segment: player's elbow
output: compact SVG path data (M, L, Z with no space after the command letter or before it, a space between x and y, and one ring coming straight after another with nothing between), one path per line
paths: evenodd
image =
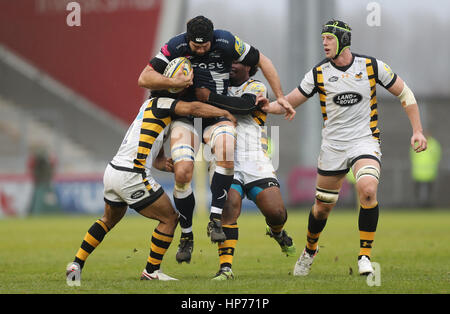
M151 81L152 76L152 72L153 70L150 66L146 66L140 75L138 79L138 85L139 87L148 88L150 89L153 88L152 83L152 79Z
M138 86L144 88L146 88L148 86L148 82L145 78L145 76L141 74L138 79Z

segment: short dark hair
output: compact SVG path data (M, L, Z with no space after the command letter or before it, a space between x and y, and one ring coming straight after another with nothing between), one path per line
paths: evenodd
M214 28L213 24L211 20L205 17L200 15L191 19L187 23L187 30L186 35L188 40L197 43L205 43L212 40L214 36Z

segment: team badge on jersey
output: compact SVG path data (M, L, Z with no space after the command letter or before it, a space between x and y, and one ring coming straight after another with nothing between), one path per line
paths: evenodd
M169 56L171 55L169 49L168 51L168 46L166 43L161 49L162 54L167 57L171 57Z
M237 51L240 56L244 53L245 49L245 45L244 43L239 37L235 36L234 35L235 39L235 47L236 53Z
M255 83L250 84L248 88L249 88L248 90L253 93L264 93L266 90L264 85L260 83L255 82Z
M339 78L336 76L332 76L327 80L330 82L334 82L338 81Z
M394 76L394 74L392 70L389 65L385 64L384 65L384 69L385 69L388 74L389 72L390 77L393 78Z

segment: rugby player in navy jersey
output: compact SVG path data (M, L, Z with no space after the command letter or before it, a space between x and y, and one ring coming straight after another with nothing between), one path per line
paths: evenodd
M162 47L160 51L143 70L138 81L139 86L155 91L181 87L192 87L188 97L197 98L212 104L220 104L226 102L226 95L229 84L229 75L232 63L235 60L247 65L259 67L270 85L278 103L285 109L287 119L292 119L296 113L285 99L277 72L270 59L265 56L256 49L228 31L224 30L214 30L213 23L207 18L203 16L197 16L187 22L187 31L172 38ZM174 162L175 183L174 192L175 205L180 214L180 224L182 232L177 260L190 262L193 245L192 220L195 201L191 186L194 164L194 160L198 147L196 139L197 135L192 120L184 118L174 122L171 127L171 155ZM226 238L221 225L221 217L224 204L233 179L234 167L233 163L235 140L235 130L233 124L225 118L203 120L203 141L210 145L216 161L216 166L211 183L211 190L212 196L210 218L207 229L207 233L212 242L223 242ZM168 78L162 75L167 64L176 57L187 57L193 65L193 76Z

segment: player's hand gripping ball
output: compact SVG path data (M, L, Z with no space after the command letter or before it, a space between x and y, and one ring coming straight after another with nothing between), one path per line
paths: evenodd
M169 62L165 69L163 75L167 77L172 78L179 72L182 71L185 76L188 76L192 71L192 65L189 59L188 59L184 57L178 57ZM169 88L168 91L172 93L177 93L181 92L184 88Z

